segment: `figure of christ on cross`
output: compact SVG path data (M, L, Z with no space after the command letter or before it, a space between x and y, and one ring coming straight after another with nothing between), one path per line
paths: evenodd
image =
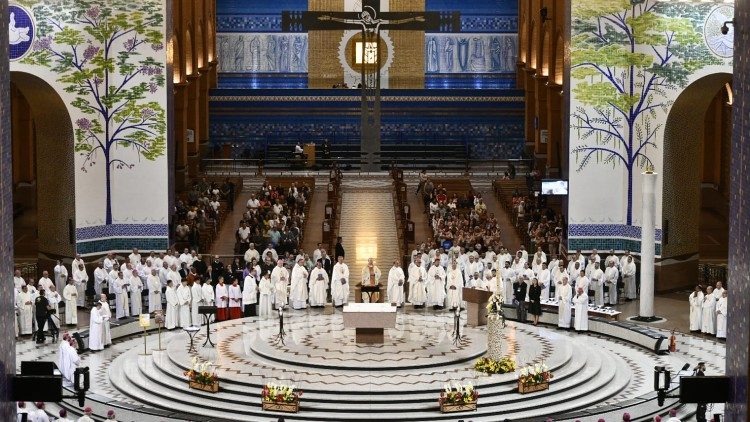
M460 15L456 13L424 12L398 12L378 13L373 6L364 5L361 12L284 12L282 16L282 27L284 31L337 30L362 30L362 52L364 56L369 45L378 45L381 30L443 31L448 32L456 32L460 30ZM380 87L380 59L379 48L375 48L374 60L362 60L361 73L362 98L361 121L361 168L365 171L380 171L380 136L381 126L380 103L381 98Z

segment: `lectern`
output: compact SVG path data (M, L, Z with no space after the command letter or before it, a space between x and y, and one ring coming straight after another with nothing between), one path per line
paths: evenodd
M462 291L463 298L467 303L468 312L467 313L467 324L472 327L487 325L487 315L488 313L486 307L490 298L493 295L491 291L476 289L464 287Z

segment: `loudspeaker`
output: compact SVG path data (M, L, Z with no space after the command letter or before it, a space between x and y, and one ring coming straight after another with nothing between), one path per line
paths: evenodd
M729 377L725 376L690 376L681 378L680 387L680 394L679 398L681 403L724 403L728 401L730 397L730 386Z
M69 219L68 221L69 239L69 243L71 244L75 244L75 225L73 219Z

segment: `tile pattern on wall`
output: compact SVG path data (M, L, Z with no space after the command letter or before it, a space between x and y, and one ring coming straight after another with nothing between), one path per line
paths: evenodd
M749 318L750 310L750 194L747 189L750 184L750 120L750 53L750 2L738 1L735 8L734 67L733 87L735 95L733 125L733 147L732 154L729 235L729 284L737 287L728 295L728 332L732 333L732 337L727 344L726 372L732 379L732 397L725 414L726 420L748 420L748 376L750 353L750 323Z
M12 166L6 164L12 162L10 115L9 72L8 52L9 40L8 20L4 18L0 20L0 57L4 58L0 62L0 162L4 164L0 166L0 337L6 341L0 341L0 420L6 421L15 420L15 403L8 399L10 383L9 375L16 373L15 356L14 326L13 284L12 280L13 266L13 232L12 219L13 211L12 188ZM8 1L0 0L0 16L6 17Z

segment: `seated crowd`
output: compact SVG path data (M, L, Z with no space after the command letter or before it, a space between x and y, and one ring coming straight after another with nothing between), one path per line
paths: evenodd
M236 185L227 177L221 186L217 181L208 181L205 177L197 181L193 182L189 190L176 201L175 208L175 213L177 224L175 228L175 239L178 246L197 250L206 249L209 244L218 233L219 227L227 209L231 211L234 205Z

